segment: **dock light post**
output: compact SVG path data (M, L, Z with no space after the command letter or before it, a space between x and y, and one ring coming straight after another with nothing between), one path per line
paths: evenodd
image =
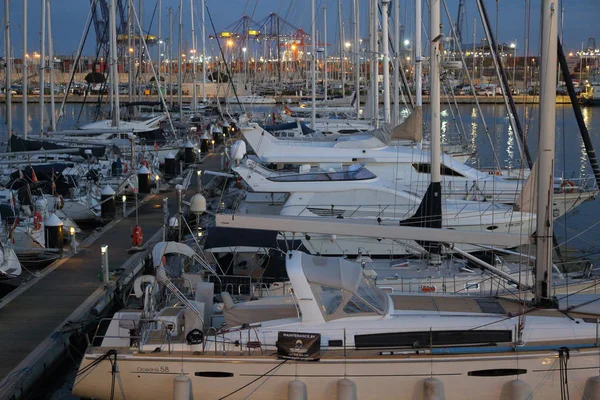
M226 153L222 152L220 154L220 169L223 171L225 168L225 154Z
M126 218L126 195L122 195L122 214L123 218Z
M108 252L108 245L102 245L100 249L101 249L102 270L103 272L103 284L108 285L110 280L109 277L109 273Z
M197 170L197 191L199 194L202 190L202 170Z
M75 227L71 226L69 229L69 231L71 239L71 247L74 254L77 254L77 247L76 234Z
M211 140L211 149L213 153L215 149L215 140L213 140L215 139Z
M157 194L160 193L160 177L157 173L155 176L156 184L156 192Z

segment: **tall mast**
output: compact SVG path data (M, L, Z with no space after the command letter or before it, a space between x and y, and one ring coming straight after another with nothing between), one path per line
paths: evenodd
M354 3L354 43L355 65L355 89L356 95L355 106L355 110L357 118L358 118L360 110L360 57L359 20L360 13L359 12L359 7L358 0L354 0L353 5Z
M400 108L400 100L399 96L400 86L399 79L400 73L399 69L400 65L400 54L401 56L400 47L400 1L398 0L394 2L394 45L395 55L394 60L393 93L394 106L393 109L393 125L395 126L399 124Z
M28 66L27 43L27 0L23 0L23 21L22 25L23 39L23 55L22 59L23 79L23 95L22 99L23 117L23 135L26 140L28 137Z
M195 28L194 17L194 0L190 0L190 10L191 24L192 46L192 51L190 52L192 55L192 64L193 86L193 91L192 108L195 112L197 109L197 98L196 75L196 53L197 55L196 44Z
M40 81L39 83L40 87L40 99L39 103L40 109L40 137L43 136L44 128L44 109L45 75L45 70L46 66L45 62L46 58L45 39L46 31L46 13L45 0L41 0L41 6L42 10L41 17L41 32L40 55L40 71L39 69Z
M535 297L536 303L545 303L551 299L552 277L552 243L553 231L552 200L553 194L556 117L556 88L557 60L557 41L558 29L557 0L542 0L541 12L542 16L541 39L542 59L540 63L540 117L539 134L537 200L536 253L536 274Z
M421 30L422 18L422 0L416 0L415 5L415 36L414 40L415 52L415 79L416 101L415 103L416 107L422 107L422 34Z
M202 0L202 10L201 14L202 22L202 85L203 101L205 104L207 100L206 93L206 39L205 34L206 36L205 21L205 0ZM256 61L255 64L256 66Z
M6 113L7 117L6 121L8 141L8 148L10 151L10 141L12 134L12 98L11 89L12 85L11 76L12 72L11 59L11 54L10 47L11 49L10 28L10 0L4 0L5 16L5 53L4 53L6 65L5 74L5 87L7 112Z
M378 73L379 66L378 47L378 20L377 11L378 5L377 0L370 0L370 14L371 56L371 96L373 96L373 100L372 104L373 110L372 110L375 126L379 127L379 96Z
M128 19L127 23L128 35L128 74L128 97L129 103L133 103L134 90L133 79L134 74L133 71L133 61L135 57L135 52L133 46L133 0L128 0Z
M430 71L429 75L430 81L431 136L431 183L439 187L441 180L440 161L441 145L440 94L440 79L439 72L440 42L441 38L440 31L440 0L430 0L430 64ZM436 195L441 196L439 192Z
M169 83L170 103L170 107L173 108L173 16L172 9L170 6L168 16L169 14L169 73Z
M341 80L342 94L343 98L345 94L345 74L344 51L344 44L345 46L344 39L343 28L342 13L341 0L338 0L338 13L339 35L339 41L340 63Z
M390 122L390 85L389 62L389 38L388 25L389 21L388 14L388 7L391 0L381 0L382 8L382 33L383 55L383 67L384 109L384 122L388 125Z
M178 105L181 119L182 105L182 54L183 50L182 45L183 18L183 0L179 0L179 19L178 42L178 92L177 90L178 96Z
M56 130L56 120L55 105L54 82L54 52L52 35L51 16L51 9L50 0L47 0L46 3L47 10L48 50L49 48L48 57L49 61L48 65L50 72L50 102L51 130L54 131Z
M139 78L143 80L143 75L144 71L143 66L144 56L143 58L144 52L144 40L143 23L142 18L143 20L143 0L139 0L138 12L139 26L139 42L138 46L139 50ZM141 102L142 100L142 92L141 87L138 87L138 101Z
M117 57L118 53L117 49L116 32L116 27L117 23L116 16L116 0L111 0L110 7L109 25L110 29L109 42L110 54L110 72L111 88L113 95L112 126L118 128L120 120L120 113L118 69L118 61Z
M157 84L158 90L160 93L162 87L161 80L162 51L161 48L163 44L162 35L162 0L158 0L157 6L158 10L158 53L157 62L158 66L157 75Z
M316 57L316 49L315 20L315 0L311 0L311 79L312 83L311 114L311 129L314 130L316 123L316 81L315 77Z
M327 79L328 75L327 68L327 23L326 10L326 6L323 7L324 33L324 49L323 76L324 96L324 100L327 101L328 93L328 87L327 89L328 84Z

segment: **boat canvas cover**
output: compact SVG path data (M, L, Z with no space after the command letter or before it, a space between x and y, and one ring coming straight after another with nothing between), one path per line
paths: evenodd
M205 251L216 248L239 247L272 248L277 248L277 231L270 231L254 229L233 228L221 227L209 227L208 233L204 247Z
M355 293L362 277L362 268L359 263L349 262L338 258L328 257L321 257L302 254L302 268L308 282L314 284L327 286L346 290L352 293Z
M73 147L61 145L52 142L23 139L13 134L10 139L11 143L11 151L15 152L24 151L51 150L68 149ZM98 158L105 156L106 148L102 146L86 146L79 148L79 155L86 158L85 150L91 150L93 155Z
M391 133L391 140L408 140L417 142L422 140L422 111L421 107L415 107L412 113L400 124L398 126L394 127Z

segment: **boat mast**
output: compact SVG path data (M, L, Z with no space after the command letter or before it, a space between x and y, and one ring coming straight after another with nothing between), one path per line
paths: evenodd
M138 75L141 82L137 82L140 83L143 81L143 71L144 73L143 64L144 47L143 42L144 38L143 25L142 18L143 20L143 0L139 0L138 12L139 26L139 41L138 45L139 51L139 62ZM142 91L138 84L137 97L140 104L142 100ZM140 109L140 107L137 107L138 112Z
M327 23L326 10L326 6L323 7L324 33L324 58L323 77L324 97L324 101L327 101L328 93L328 89L327 74L328 76L327 67Z
M28 139L28 71L27 38L27 0L23 0L23 21L22 25L23 39L23 55L22 60L23 78L22 93L23 120L23 135L24 139Z
M536 304L547 303L551 300L552 276L552 242L553 232L552 201L554 189L554 173L556 102L557 46L558 20L556 0L542 0L541 54L540 71L540 114L538 159L539 167L538 182L536 240L536 273L535 296Z
M45 0L41 0L41 6L42 10L41 17L41 32L40 55L40 66L39 73L40 77L39 81L40 89L40 99L39 103L40 109L40 137L44 136L43 135L44 129L44 109L45 75L45 65L46 51L45 46L46 24L46 13Z
M158 10L158 53L157 62L158 66L157 75L157 83L158 91L161 92L161 71L162 57L161 46L163 45L162 34L162 0L158 0L157 6Z
M387 125L391 122L390 111L390 85L389 62L389 32L388 28L389 24L388 10L389 4L391 0L381 0L382 8L382 23L383 67L383 84L384 94L383 92L384 100L384 121Z
M415 80L416 99L415 108L422 108L422 33L421 28L422 20L422 0L416 0L415 5L415 36L414 40L415 52L415 75L414 82Z
M194 0L190 0L190 10L191 24L192 46L192 50L190 51L192 59L192 66L193 86L193 90L192 109L197 112L197 89L196 84L197 86L196 71L196 38L195 34L194 11Z
M315 31L315 0L311 0L311 79L312 83L311 104L311 129L315 131L316 119L316 83L315 74L316 52L316 46L315 39L316 41Z
M394 82L393 87L393 98L394 102L393 113L393 125L395 126L399 124L400 114L400 100L399 96L400 86L400 73L399 69L400 65L400 1L394 1L394 47L395 52L394 63L394 74L393 78Z
M177 92L178 96L178 104L180 115L181 120L182 104L182 54L183 50L182 45L183 16L183 0L179 0L179 17L178 40L178 88Z
M47 10L48 50L49 50L48 55L49 62L48 65L50 73L50 100L51 132L56 130L55 98L54 87L54 52L52 35L51 16L51 9L50 0L47 0L46 3Z
M371 84L372 108L373 106L372 112L375 126L379 128L379 106L378 71L379 67L378 50L378 33L377 0L370 0L369 18L370 24L370 41L371 61L370 65L371 73Z
M109 21L110 35L109 34L110 41L109 45L110 63L110 70L111 90L113 94L112 126L118 128L120 120L120 106L119 97L118 66L116 32L116 27L117 23L116 16L116 0L111 0Z
M441 173L440 169L441 165L440 155L441 151L440 99L440 79L439 72L440 42L441 38L440 29L440 0L431 0L430 5L430 38L431 42L430 47L430 97L431 119L431 183L438 186L437 197L441 199L441 194L439 190L441 179Z
M128 19L127 23L128 35L128 94L129 104L133 103L134 90L133 81L133 60L135 57L135 52L133 46L132 38L133 32L133 3L132 5L133 0L128 0Z
M338 0L338 14L339 36L339 40L340 62L341 84L342 92L342 97L346 96L345 95L345 80L344 45L345 45L343 31L342 11L341 0Z
M359 27L359 7L358 0L354 0L353 4L354 6L354 43L355 65L355 94L356 92L355 107L356 117L359 118L360 106L360 50Z
M4 52L6 66L5 73L5 83L6 113L7 117L6 121L8 141L8 149L10 152L10 141L12 134L12 98L11 89L12 85L11 76L12 72L11 61L11 54L10 47L11 49L10 28L10 0L4 0L5 16L5 54Z
M173 64L173 17L172 8L170 7L168 11L169 19L169 84L170 104L171 110L173 107L173 72L172 68Z
M206 93L206 41L205 34L206 36L205 23L205 0L202 0L202 10L201 14L202 24L202 83L203 101L205 104L207 100Z

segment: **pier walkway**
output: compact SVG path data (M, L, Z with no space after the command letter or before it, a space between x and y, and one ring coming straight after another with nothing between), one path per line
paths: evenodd
M104 286L101 280L101 246L108 245L109 266L112 271L120 268L133 257L143 258L153 245L138 253L130 254L131 242L131 229L135 222L135 212L131 211L127 218L113 221L96 235L92 235L79 246L77 254L68 254L45 269L34 283L25 285L16 289L0 302L0 400L6 387L14 384L9 381L27 373L25 359L83 304L90 308L94 306L87 299ZM139 223L143 230L145 244L156 233L159 241L163 222L163 196L168 198L170 216L176 214L177 210L176 190L167 192L148 196L143 203L139 205ZM203 169L219 170L220 165L220 157L214 153L207 156L199 166ZM196 181L195 176L187 194L192 194Z

